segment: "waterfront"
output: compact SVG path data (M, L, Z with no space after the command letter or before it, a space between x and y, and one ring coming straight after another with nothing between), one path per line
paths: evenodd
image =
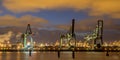
M32 56L29 56L29 52L0 52L0 60L33 60L34 59L35 60L120 60L120 52L109 52L109 56L106 56L106 52L75 52L75 58L73 59L72 56L72 52L61 52L61 57L59 58L58 59L57 52L32 52Z

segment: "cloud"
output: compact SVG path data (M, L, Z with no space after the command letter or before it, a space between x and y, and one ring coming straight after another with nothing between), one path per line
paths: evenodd
M91 31L95 29L97 24L97 21L100 20L101 20L101 19L95 18L87 18L89 19L80 20L76 20L75 23L75 30L78 31ZM106 19L102 19L103 20L104 26L104 30L120 30L120 27L119 29L120 25L120 20ZM61 25L57 25L56 28L67 30L70 30L71 24L65 24Z
M34 33L33 37L34 41L38 42L36 43L43 42L55 42L55 41L60 39L60 35L66 33L66 31L62 30L54 30L42 29L32 28L32 32ZM104 41L113 41L118 40L120 39L119 34L120 36L120 30L119 26L120 28L120 23L119 23L120 21L118 20L103 19L104 21L104 35L103 37ZM87 32L93 32L94 28L95 29L97 22L98 19L91 18L90 20L90 18L88 19L76 21L75 27L75 31L79 33L83 34ZM10 40L12 43L16 43L17 42L15 41L20 39L20 35L25 32L26 28L27 27L16 27L12 26L14 27L0 27L0 35L5 35L3 34L10 35L6 33L9 33L7 32L11 30L13 34L14 34ZM54 28L57 27L57 28L61 29L65 28L63 29L69 30L71 24L67 23L69 24L61 25L62 26L58 25L58 28L57 26L53 26ZM77 35L77 40L83 40L83 37L85 36L80 36L82 35L78 36Z
M21 38L22 34L23 33L19 32L16 34L16 39L19 40Z
M87 19L83 20L75 21L75 31L87 31L91 29L95 28L96 24L97 24L97 20L95 19L90 18L92 19ZM70 30L71 26L72 23L70 24L57 25L56 28L67 30Z
M80 10L86 8L87 8L88 5L90 0L85 1L87 0L70 0L72 1L68 0L4 0L3 2L3 6L7 8L9 10L15 12L13 11L19 12L34 11L38 11L40 9L55 9L68 8L72 8L76 10Z
M120 0L3 0L3 1L2 5L7 9L13 12L29 12L27 11L32 12L36 12L42 10L63 10L69 8L75 10L73 11L78 11L85 10L89 12L87 13L91 16L102 16L107 15L113 18L120 18L120 8L118 7L120 7L119 3L120 5Z
M89 30L92 30L96 28L97 22L98 20L102 20L101 19L93 18L89 19L88 19L80 21L76 24L76 29L79 30L84 30L82 31L87 30L85 31ZM104 27L103 25L104 30L119 30L120 28L119 29L120 25L120 20L106 19L102 19L103 21ZM84 28L85 29L82 28L83 26Z
M35 41L37 43L42 43L47 42L45 43L51 42L55 42L55 41L60 39L61 32L62 33L64 33L64 31L58 30L54 30L40 29L40 30L36 28L32 28L33 36L32 34L33 41ZM26 30L26 28L22 27L3 27L1 28L0 26L0 42L4 42L4 41L9 39L6 37L10 36L9 37L10 42L13 43L19 42L22 41L21 34L23 34ZM10 35L11 32L12 35ZM29 40L29 37L28 38Z
M119 41L120 37L119 38L120 32L120 20L105 19L104 20L103 18L104 23L103 30L104 31L103 36L103 40L108 42L109 41L117 41L115 40ZM84 36L87 34L93 33L94 29L95 30L97 23L97 21L100 19L94 18L88 18L90 19L80 20L75 22L75 29L76 35L78 40L83 40ZM62 25L59 25L55 28L63 29L67 30L69 33L70 28L70 24L66 24Z
M9 41L11 38L13 34L13 32L11 31L6 32L8 33L2 34L0 36L0 43L5 43L5 41Z
M65 30L69 30L70 28L70 26L68 25L57 25L54 27Z
M119 19L120 17L120 13L115 13L117 14L112 14L111 17L114 18L118 18Z
M0 13L3 13L2 9L1 11L0 9Z
M118 7L120 7L119 3L120 5L120 0L96 0L94 1L93 1L89 14L89 15L94 16L100 16L107 15L111 17L116 18L120 18L119 14L120 16L120 8ZM117 17L115 17L115 16L116 16Z
M28 25L26 24L31 24L32 26L36 26L37 27L42 25L43 24L47 24L48 22L48 21L42 18L37 17L29 15L25 15L20 17L19 18L14 16L8 15L3 15L5 16L0 16L0 20L3 22L0 22L0 26L19 26L20 27Z

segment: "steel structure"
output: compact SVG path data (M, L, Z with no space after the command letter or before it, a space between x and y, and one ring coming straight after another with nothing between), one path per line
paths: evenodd
M98 48L101 48L99 47L103 45L103 20L98 20L98 26L97 37L94 41L94 44L97 45Z
M96 48L94 47L100 48L103 44L103 20L98 20L98 23L95 30L94 30L92 34L88 34L83 38L87 41L92 41L92 48Z
M29 49L33 48L33 42L32 35L32 31L29 23L27 26L26 32L22 34L23 44L24 49ZM28 40L29 42L27 45Z
M74 30L75 19L73 19L72 22L72 27L71 25L70 29L68 33L60 36L60 48L62 46L75 47L76 45L76 39L75 35Z

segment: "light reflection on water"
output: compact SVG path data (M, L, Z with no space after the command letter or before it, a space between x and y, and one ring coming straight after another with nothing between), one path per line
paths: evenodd
M72 59L72 52L62 52L60 53L61 55L59 59L58 59L57 52L32 52L32 56L29 56L29 52L0 52L0 60L116 60L120 60L120 52L112 52L108 53L110 54L110 56L106 56L106 53L104 52L76 52L75 55L75 59Z

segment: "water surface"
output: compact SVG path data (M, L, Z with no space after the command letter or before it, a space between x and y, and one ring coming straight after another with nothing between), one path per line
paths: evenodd
M32 56L29 56L29 52L0 52L0 60L115 60L120 60L120 52L110 52L108 57L107 55L106 57L106 53L104 52L75 52L75 58L73 59L72 56L72 52L62 52L59 54L61 54L59 59L57 53L58 52L32 52Z

